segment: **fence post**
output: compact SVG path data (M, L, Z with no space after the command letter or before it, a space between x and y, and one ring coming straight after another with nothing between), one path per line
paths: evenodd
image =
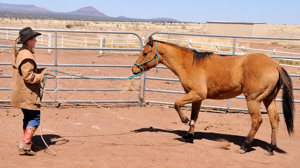
M147 75L147 71L145 71L144 74L144 79L143 92L143 97L141 98L143 102L146 102L145 98L146 94L146 83Z
M145 44L145 37L143 35L142 40L143 47Z
M235 55L236 45L236 38L234 36L233 43L233 47L232 51L233 57Z
M112 48L113 48L113 44L114 42L112 38L111 47Z
M54 48L55 46L54 53L54 65L56 70L58 66L57 57L57 50L58 44L57 39L58 41L57 31L55 31L54 36ZM58 81L56 78L54 79L55 87L54 85L55 93L54 97L57 101L57 93ZM55 75L57 75L57 72L55 72Z
M242 54L244 54L244 44L242 47Z
M48 33L48 47L51 47L51 35L52 34ZM51 49L48 49L48 53L50 54L51 53Z
M85 37L85 48L87 48L87 37Z
M190 40L189 43L189 49L193 48L192 47L192 40Z
M100 40L100 49L99 54L102 55L103 55L103 50L101 50L103 47L103 37L101 35Z
M62 40L61 44L62 42L61 46L63 47L63 43L64 39L62 34Z
M218 51L218 43L216 43L216 51Z
M274 49L273 56L275 56L276 50L277 49Z
M8 41L8 30L6 30L6 38Z
M230 107L230 103L231 99L228 99L227 106L226 113L229 111Z

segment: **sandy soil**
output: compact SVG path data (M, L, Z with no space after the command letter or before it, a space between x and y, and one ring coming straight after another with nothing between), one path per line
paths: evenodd
M299 163L299 127L300 122L298 114L295 118L295 134L289 138L283 121L279 122L278 147L273 157L264 155L270 139L270 126L267 115L263 115L263 122L256 136L250 151L242 155L237 153L250 127L250 115L243 113L226 113L218 111L201 112L196 127L195 139L193 144L180 141L182 136L189 128L181 123L174 109L165 106L139 107L133 106L110 108L100 108L93 106L62 107L58 108L48 106L42 108L42 122L33 139L34 144L41 146L41 150L36 151L36 156L22 156L17 152L16 144L20 142L22 135L22 115L20 110L2 105L1 112L0 163L1 167L100 167L173 167L279 167L298 167ZM41 138L41 134L55 154L51 150L46 148ZM280 115L281 121L284 116ZM186 115L190 113L185 110Z

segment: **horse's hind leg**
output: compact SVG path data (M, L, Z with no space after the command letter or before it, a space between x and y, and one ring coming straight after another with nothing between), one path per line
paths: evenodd
M190 128L188 134L182 137L188 142L193 143L194 132L196 121L197 121L200 108L201 104L202 101L197 101L199 102L192 103L191 119L189 124L190 126Z
M273 151L277 146L276 138L277 136L279 121L279 116L276 108L275 101L274 99L265 99L263 102L267 110L267 112L269 116L271 126L272 130L271 137L271 141L270 148L268 148L266 155L273 155Z
M254 101L247 101L248 109L251 116L251 128L248 135L247 136L243 144L238 152L238 153L243 154L244 154L249 147L250 147L255 135L257 132L262 122L262 118L260 110L260 102Z

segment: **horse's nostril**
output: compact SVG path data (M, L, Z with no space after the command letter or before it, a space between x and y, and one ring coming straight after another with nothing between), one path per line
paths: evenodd
M136 74L140 73L140 69L135 67L133 68L132 69L132 73L136 75Z

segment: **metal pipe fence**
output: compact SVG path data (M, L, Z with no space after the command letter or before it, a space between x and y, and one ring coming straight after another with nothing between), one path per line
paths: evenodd
M140 39L138 38L118 37L104 36L100 36L99 38L83 36L69 35L57 35L57 45L63 47L72 47L79 48L77 47L86 48L120 48L121 45L124 49L125 47L123 46L140 46ZM43 34L37 37L37 44L39 44L50 47L55 45L55 36L54 32L44 32ZM0 39L9 40L13 41L14 40L19 36L18 31L10 30L1 30L0 28ZM106 52L109 53L121 53L121 52L110 50L100 50L99 53L101 55ZM140 52L130 52L133 54L137 54ZM144 36L142 39L143 43L145 42ZM49 48L48 53L52 52Z
M46 32L50 32L52 33L48 36L42 39L54 39L54 45L52 41L50 44L38 46L35 48L39 49L43 49L54 50L54 55L55 59L54 63L50 64L37 64L43 66L66 67L124 67L128 68L133 65L115 65L75 64L59 64L57 61L57 50L90 50L127 52L128 51L140 52L143 47L145 39L141 37L137 34L133 32L98 31L59 30L37 29L37 31ZM64 41L68 41L65 35L58 36L58 33L64 33L62 32L73 33L93 33L100 34L130 34L134 35L139 39L139 43L134 43L133 46L138 44L139 48L115 48L114 44L120 45L124 43L115 43L111 41L110 48L105 47L101 47L103 43L107 43L107 41L105 42L104 38L108 39L109 38L113 40L120 39L129 42L124 38L120 37L101 37L100 44L99 46L93 46L87 47L87 45L83 45L75 47L67 47L63 45L58 40L63 38ZM194 42L190 40L171 39L161 38L154 38L156 39L172 41L180 41L187 42L190 48L203 50L200 48L192 48L193 44L202 44L216 47L216 49L211 51L222 52L219 54L224 54L218 47L227 47L232 48L232 52L227 52L226 54L235 56L244 54L242 53L236 53L236 49L249 49L260 51L264 51L260 49L256 49L241 47L236 47L236 40L241 38L250 39L263 39L286 40L299 41L300 38L288 38L266 37L235 36L216 35L200 34L185 33L167 32L153 32L148 37L159 34L171 35L188 36L231 38L233 39L232 46L213 44ZM138 100L93 100L94 102L105 103L140 103L143 101L150 103L173 105L175 103L171 102L153 101L154 100L146 99L146 94L152 92L158 92L172 94L186 94L182 91L170 90L154 89L146 87L149 86L148 81L154 80L165 81L179 82L178 79L163 78L149 77L145 72L143 80L139 77L140 82L139 85ZM298 60L300 59L300 57L294 56L285 56L275 55L275 53L287 54L292 55L300 55L300 53L293 53L270 50L264 50L273 53L272 55L268 55L272 58L280 58ZM122 91L122 89L114 88L116 89L109 89L93 88L91 89L79 88L78 91ZM230 107L230 99L228 99L227 107L207 106L201 106L207 108L214 108L228 110L248 110ZM17 31L21 29L14 28L0 28L0 33L2 29L3 30ZM90 101L78 100L73 100L68 102L84 103ZM59 76L59 79L71 79L71 77L67 76ZM0 48L12 48L12 46L4 45L0 45ZM63 89L58 89L58 91L70 91L73 89L67 88ZM8 75L0 75L0 79L3 78L12 78ZM291 77L300 77L300 75L296 74L290 74ZM244 99L244 96L238 96L234 99ZM11 65L11 63L5 63L1 62L0 65ZM163 66L158 66L158 68L167 69L167 67ZM10 90L10 88L0 88L0 90ZM294 87L293 90L300 90L300 87ZM55 102L50 100L45 100L42 102ZM57 86L54 88L48 88L48 90L55 90ZM0 100L0 102L8 102L10 101L4 100ZM300 103L300 100L295 100L295 103ZM104 77L107 78L120 78L118 77ZM276 99L276 101L283 101L280 99ZM77 80L79 78L73 77ZM80 41L87 42L82 40ZM0 37L1 39L1 32Z
M89 48L116 48L116 46L140 45L139 39L137 38L118 37L106 36L101 36L98 38L89 37L85 36L65 35L58 35L57 40L58 46L64 47ZM299 55L299 53L295 53L289 52L278 51L275 49L271 50L251 48L243 46L223 45L217 44L206 43L189 40L182 39L160 38L156 38L156 39L169 42L183 42L188 44L188 48L192 49L208 51L217 52L221 54L231 54L235 53L235 55L243 55L246 49L247 50L273 53L273 57L278 54ZM48 33L44 33L40 36L37 37L37 44L41 44L45 45L49 47L54 46L54 33ZM239 38L265 39L282 40L288 40L287 38L265 37L236 36L214 35L213 36L205 34L198 34L206 37L222 37L226 38L227 37L234 38L232 37ZM18 31L0 30L0 39L15 40L18 36ZM100 55L104 53L125 53L123 51L106 50L104 49L99 51ZM194 47L194 45L214 46L215 49L204 48ZM242 51L239 53L235 52L223 51L220 47L227 48L230 50L236 51L238 49ZM125 52L132 54L137 54L140 52ZM142 36L143 46L146 40ZM289 38L288 39L297 40L297 38ZM169 34L171 32L166 32ZM51 52L51 50L48 51Z
M137 34L133 32L129 32L107 31L95 31L65 30L61 30L39 29L35 29L36 31L43 32L50 32L54 34L54 47L51 41L50 46L36 46L36 49L43 49L54 50L54 63L48 64L37 64L40 66L53 66L54 68L65 67L106 67L110 68L121 67L127 68L132 66L130 65L112 65L78 64L59 64L57 60L58 60L58 56L57 51L60 50L105 50L128 51L141 51L143 45L143 41L141 37ZM58 45L58 33L82 33L105 34L115 34L128 35L128 34L136 36L139 41L137 48L109 48L93 47L89 48L81 47L63 47ZM73 100L67 101L73 103L93 103L91 102L100 103L141 103L141 84L142 78L138 77L134 78L140 80L137 92L136 99L132 100ZM83 88L79 88L75 91L123 91L126 89L112 88L107 89L95 88L89 89ZM53 91L53 90L58 91L70 91L75 89L70 88L58 89L57 86L57 82L55 79L55 84L54 88L46 88L46 90ZM4 28L0 27L0 31L4 30L9 31L14 31L18 32L21 28ZM97 77L92 78L99 79L110 79L115 80L113 79L125 78L123 77L114 77L116 76L110 77L106 76L101 78ZM58 76L58 79L82 79L77 77L63 76ZM13 48L13 45L0 45L0 48ZM0 79L9 78L13 77L10 75L0 75ZM0 62L0 65L13 65L10 63L4 62ZM41 102L56 102L53 100L44 100ZM0 88L0 90L11 90L11 88ZM10 102L10 100L0 100L0 102ZM57 92L55 92L55 99L57 99ZM65 100L57 100L60 102L65 102ZM52 35L47 37L53 37ZM49 78L54 78L52 77L46 77ZM17 38L18 34L16 37Z

